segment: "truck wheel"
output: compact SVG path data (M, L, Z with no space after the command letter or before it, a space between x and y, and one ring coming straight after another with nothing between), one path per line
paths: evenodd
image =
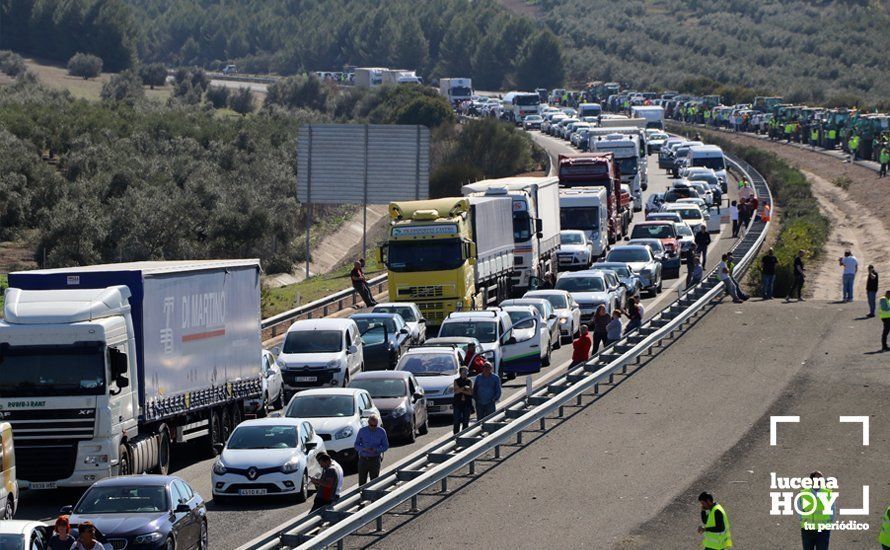
M227 441L233 430L233 419L228 407L223 407L221 413L222 442L224 443Z
M258 418L263 418L267 417L269 413L272 406L269 399L268 393L264 392L262 399L262 405L257 409L256 414Z
M152 469L152 473L163 475L167 475L169 471L171 456L171 445L169 433L165 426L161 430L158 440L158 462Z
M218 453L214 446L217 444L224 444L222 422L220 415L220 411L217 409L215 410L211 410L209 420L209 454L211 457L217 455Z
M119 447L119 454L118 475L121 476L129 475L133 473L131 466L130 454L128 446L122 442Z
M233 431L243 420L243 414L239 403L236 403L231 406L232 426Z

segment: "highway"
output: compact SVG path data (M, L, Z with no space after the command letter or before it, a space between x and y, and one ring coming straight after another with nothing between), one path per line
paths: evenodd
M172 472L186 480L208 501L209 534L212 548L234 548L308 510L310 505L270 499L250 499L223 506L218 505L211 500L210 472L214 459L207 458L204 446L174 448L175 456ZM57 514L60 507L75 502L78 495L72 492L24 493L17 515L19 519L49 520ZM384 465L393 463L451 432L450 417L433 421L429 435L420 437L414 445L395 444L386 455ZM665 279L663 292L656 297L643 299L647 317L676 298L676 290L683 287L685 279L685 267L679 279ZM644 197L653 192L662 192L670 186L672 179L657 167L657 155L650 155L648 159L649 188ZM551 156L576 152L568 143L534 132L533 137ZM715 237L709 250L709 268L713 266L719 254L728 249L735 240L728 236L728 228L724 227L719 239ZM571 346L564 346L553 354L553 366L565 366L570 362ZM511 395L525 392L524 380L518 379L506 385L504 401ZM535 379L550 379L557 374L558 367L550 367L537 374ZM356 482L357 476L352 472L348 472L344 484L344 491ZM643 212L634 215L634 222L643 220ZM735 186L730 184L730 193L734 192Z

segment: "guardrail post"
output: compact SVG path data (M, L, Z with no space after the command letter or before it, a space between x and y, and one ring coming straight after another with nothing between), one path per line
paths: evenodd
M500 445L496 445L494 448L494 458L496 459L500 459Z
M558 410L558 415L561 419L564 415L564 407L562 406L560 406Z
M382 532L384 531L383 526L383 518L384 517L380 516L376 519L376 532Z
M441 493L447 493L447 477L441 480Z
M517 445L521 445L522 443L522 433L520 430L516 435L516 443Z
M471 475L475 475L475 461L471 461L469 464L469 474Z
M546 430L545 422L545 418L542 417L540 420L540 428L542 431Z
M419 512L419 510L417 504L417 496L415 495L416 496L412 496L410 502L411 502L409 512L415 513Z

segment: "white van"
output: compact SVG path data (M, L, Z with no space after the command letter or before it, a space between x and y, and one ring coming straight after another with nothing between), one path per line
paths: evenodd
M363 355L361 338L357 324L352 319L312 319L296 321L290 326L278 351L277 365L281 369L286 400L295 392L304 388L346 386L351 376L363 370Z
M693 167L703 167L713 169L721 183L724 194L727 190L727 173L726 164L723 152L721 148L715 145L698 145L689 148L687 158L689 159L688 166Z
M19 495L16 475L15 456L13 442L12 425L7 422L0 422L0 520L12 520L17 508Z

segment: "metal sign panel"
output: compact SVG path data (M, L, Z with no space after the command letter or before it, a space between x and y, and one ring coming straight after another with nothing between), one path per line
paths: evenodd
M423 126L411 125L375 125L319 124L299 127L297 156L298 162L297 197L300 202L320 204L386 204L394 200L418 200L428 198L429 184L429 129Z

